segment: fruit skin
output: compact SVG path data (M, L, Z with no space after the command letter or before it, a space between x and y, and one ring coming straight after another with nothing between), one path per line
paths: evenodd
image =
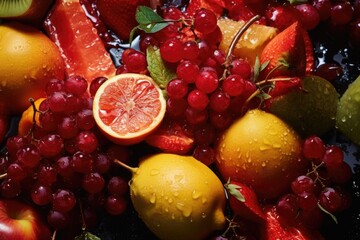
M145 158L140 161L139 167L134 170L132 179L130 182L130 195L134 206L140 217L151 231L161 239L181 240L186 239L204 239L214 231L223 229L226 221L223 211L225 206L225 193L221 182L214 172L201 162L190 156L182 156L174 154L160 153Z
M301 136L306 137L313 134L321 136L334 128L339 96L335 88L331 83L324 79L313 75L310 75L302 78L302 88L282 96L276 97L270 100L270 104L269 111L281 118L296 130Z
M9 22L0 25L0 93L0 109L2 104L9 114L20 114L30 105L29 98L36 99L45 96L44 87L49 80L53 78L64 79L64 63L59 51L55 44L44 34L34 27L17 22ZM11 100L11 104L7 103Z
M276 210L276 207L270 205L264 207L265 217L266 215L266 224L260 225L260 240L276 240L280 239L285 240L315 240L313 239L320 240L325 240L317 230L312 231L303 226L301 222L297 222L295 226L291 226L287 225L280 221L279 216Z
M341 97L339 103L336 116L336 128L357 145L360 145L360 125L359 121L360 117L360 76L358 76L356 80L349 85L347 89Z
M93 112L94 118L101 131L107 138L115 143L122 145L129 145L138 143L142 141L159 127L165 115L166 109L166 102L162 91L152 78L146 75L129 73L120 74L110 78L101 85L94 97L93 104ZM159 109L154 109L159 105ZM114 99L118 99L117 103ZM108 91L112 94L107 94ZM122 114L121 118L118 116Z
M253 188L260 200L264 198L269 199L274 199L289 189L291 183L295 177L305 173L308 167L308 160L301 159L301 140L299 136L295 131L279 118L272 114L258 109L254 109L249 111L243 116L237 120L220 136L216 148L216 166L224 180L229 179L243 183Z
M302 35L302 28L298 22L295 22L287 28L274 37L264 48L260 56L260 61L262 65L268 61L270 62L265 69L260 72L260 79L272 78L279 76L304 76L306 69L306 55L304 39Z
M97 0L97 8L100 14L100 18L104 23L108 27L122 40L127 41L129 40L130 33L132 29L138 25L138 24L135 18L136 8L141 5L150 6L150 0Z
M230 207L235 215L253 221L263 223L266 218L260 205L257 197L254 191L248 186L242 183L229 180L224 186L228 193L228 199Z
M115 75L116 69L110 55L106 50L103 43L98 35L96 30L84 11L79 1L80 0L57 0L53 7L45 18L43 26L52 41L55 42L61 53L61 55L64 60L66 68L66 76L77 75L84 77L89 83L94 79L98 77L104 77L108 78Z
M12 12L12 14L11 15L9 11L1 12L0 10L0 18L11 20L21 21L25 23L30 23L34 25L35 26L39 27L43 18L53 2L52 0L31 0L31 3L29 3L28 7L22 11L16 12Z
M39 213L34 210L31 206L17 200L10 200L0 199L0 240L11 239L34 240L46 240L51 239L51 234L49 229L43 222Z

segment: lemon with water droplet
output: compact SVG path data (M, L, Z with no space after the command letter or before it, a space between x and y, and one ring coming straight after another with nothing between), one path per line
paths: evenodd
M336 119L336 127L346 136L352 141L358 145L360 145L360 76L354 81L354 82L350 84L348 88L345 92L341 97L339 102L337 114Z
M140 163L138 168L126 167L131 170L133 175L130 184L130 194L133 205L139 216L153 233L161 239L177 240L192 239L204 239L216 230L220 230L224 228L226 222L224 214L225 201L225 194L222 182L211 169L191 156L184 156L172 154L162 153L144 158Z
M301 138L292 128L279 118L273 114L260 110L256 109L249 111L243 116L234 122L220 137L219 143L216 149L216 165L220 173L224 180L231 178L232 180L242 182L252 187L260 198L274 199L288 190L293 179L302 174L306 173L308 165L308 161L301 158Z
M339 100L339 95L333 85L325 79L317 76L307 76L302 79L303 83L303 90L296 91L273 99L269 111L281 118L296 130L301 136L305 137L313 134L321 136L334 128L338 102Z

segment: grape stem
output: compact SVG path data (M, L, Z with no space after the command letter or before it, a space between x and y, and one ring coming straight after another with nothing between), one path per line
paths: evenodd
M236 34L232 40L229 46L226 57L225 64L225 72L224 72L225 74L227 70L230 65L232 54L235 47L235 46L241 37L250 26L255 22L260 19L260 15L256 15L253 17L242 26Z
M7 173L2 174L0 176L0 180L2 180L6 178L7 177Z
M114 162L115 163L118 165L119 165L124 168L128 170L133 174L137 172L138 168L131 167L125 164L119 160L117 159L115 159Z

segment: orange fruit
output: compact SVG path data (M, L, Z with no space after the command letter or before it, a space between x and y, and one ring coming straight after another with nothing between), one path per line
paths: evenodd
M34 117L34 109L32 105L30 106L23 112L19 122L18 125L18 135L20 136L24 136L28 135L33 125L34 118L35 116L35 122L38 126L39 124L39 114L40 113L36 112ZM36 110L37 109L39 109L39 107L42 101L46 99L44 98L39 98L34 102Z
M140 74L127 73L114 76L110 78L100 86L94 97L93 106L93 114L96 122L103 134L115 143L120 144L128 145L137 143L143 140L158 127L164 118L166 107L166 102L161 89L154 81L151 77Z
M64 79L64 63L59 51L55 44L44 34L34 27L16 22L10 22L8 23L0 24L0 102L0 108L4 108L9 114L20 114L30 105L29 98L37 99L41 97L45 96L44 87L48 81L53 78Z
M219 142L216 148L216 165L225 181L230 179L234 181L238 181L251 186L260 198L274 199L290 189L291 182L298 176L306 173L309 162L301 157L301 139L295 131L279 118L272 114L256 109L249 111L242 117L233 123L220 137Z
M233 53L234 57L240 57L248 60L253 67L257 54L259 56L266 44L273 38L277 35L278 29L268 26L256 24L252 24L238 41L234 48ZM232 41L235 36L240 29L245 23L244 21L236 21L226 18L220 18L218 21L218 25L222 33L222 40L219 47L222 51L223 50L226 54Z

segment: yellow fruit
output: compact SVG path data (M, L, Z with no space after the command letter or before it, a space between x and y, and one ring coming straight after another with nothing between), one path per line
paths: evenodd
M16 22L10 22L8 23L0 24L0 105L0 109L4 108L7 112L17 114L21 113L30 106L29 98L37 99L41 97L45 96L44 88L49 79L55 78L64 79L64 63L59 51L55 44L44 34L36 28Z
M243 58L247 59L252 66L253 66L257 55L258 57L265 46L271 39L277 35L277 29L272 27L257 24L253 24L244 34L239 40L236 45L233 51L234 56ZM220 18L218 21L218 25L222 33L222 40L220 44L219 48L227 53L230 45L234 37L239 30L244 24L244 21L236 21L226 18Z
M31 129L33 125L33 121L35 120L35 124L39 125L39 113L37 112L34 117L34 110L33 106L31 106L23 112L20 120L18 126L18 135L21 136L25 136L29 134ZM46 98L38 98L34 103L36 109L38 110L41 103Z
M225 195L222 183L213 171L199 161L190 156L185 156L162 153L153 155L142 160L138 168L133 168L133 175L130 186L131 199L136 210L140 217L151 231L161 239L177 240L192 239L204 239L214 231L223 229L226 222L225 217L223 212L225 204Z
M229 179L247 184L253 187L253 188L260 198L265 198L272 199L277 197L288 189L294 178L306 172L308 165L308 161L301 158L301 140L297 133L284 122L273 114L256 109L248 112L229 127L220 138L216 151L216 165L220 172L224 180Z

